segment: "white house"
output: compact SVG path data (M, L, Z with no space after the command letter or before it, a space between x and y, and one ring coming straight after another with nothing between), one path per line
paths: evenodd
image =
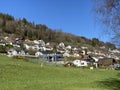
M8 56L14 56L18 54L16 50L15 49L11 49L7 52L8 54Z
M5 46L7 44L3 43L0 43L1 46Z
M27 50L28 49L31 47L27 44L24 44L24 46Z
M67 50L71 50L73 48L69 45L67 46L66 47Z
M43 55L42 52L37 52L36 51L35 56L42 56Z
M30 47L34 50L39 50L40 49L38 45L35 45Z
M50 45L49 41L47 44L46 42L46 46L50 46Z
M63 57L70 57L70 54L66 52L63 54Z
M13 47L21 48L20 47L20 45L14 44L13 43Z
M120 51L116 49L115 50L111 50L112 53L120 53Z
M45 42L43 40L39 40L39 45L43 47L45 46Z
M87 62L82 60L75 60L72 62L75 66L79 67L86 66L84 67L88 66Z
M88 47L84 46L80 47L83 49L88 49Z
M58 47L63 48L65 48L65 45L62 41L58 46Z
M37 45L40 44L39 41L35 40L33 41L35 45L36 43Z

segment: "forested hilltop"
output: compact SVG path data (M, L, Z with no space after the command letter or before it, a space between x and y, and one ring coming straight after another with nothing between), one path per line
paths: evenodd
M10 38L20 38L24 40L26 39L33 40L44 40L46 42L52 42L57 43L64 42L66 44L72 45L76 45L76 47L83 46L87 46L93 48L100 48L98 47L104 46L108 48L115 49L115 45L111 43L107 42L106 43L104 42L98 40L100 39L94 38L92 40L85 38L87 37L76 36L72 34L63 32L62 31L58 29L59 30L55 29L56 30L51 29L45 25L39 24L35 24L28 21L24 18L20 19L16 19L12 16L7 14L0 13L0 41L3 37L8 36Z

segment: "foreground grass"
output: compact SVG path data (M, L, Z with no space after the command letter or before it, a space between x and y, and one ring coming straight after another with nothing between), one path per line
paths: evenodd
M63 67L51 66L43 65L43 67L40 66L40 65L32 63L14 59L3 56L0 55L0 90L119 90L120 88L119 83L120 85L120 73L119 71L103 70L94 70L75 68L69 68Z

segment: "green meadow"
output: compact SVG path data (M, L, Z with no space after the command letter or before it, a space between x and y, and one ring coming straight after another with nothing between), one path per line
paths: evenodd
M7 56L0 55L0 90L120 90L120 71L111 70L95 69L93 70L80 68L70 67L59 66L43 64L43 66L39 65L41 64L30 63L32 62L27 62L23 60L19 60L11 58L5 57Z

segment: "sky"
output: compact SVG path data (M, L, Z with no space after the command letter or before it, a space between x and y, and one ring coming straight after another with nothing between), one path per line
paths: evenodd
M44 24L48 27L54 30L60 30L67 33L70 33L77 36L83 36L90 39L94 38L98 38L100 40L105 42L109 41L109 36L105 35L101 28L99 24L96 24L96 23L93 11L92 12L93 5L92 0L0 0L0 13L10 14L11 15L18 19L26 18L28 21L33 22L36 24Z

